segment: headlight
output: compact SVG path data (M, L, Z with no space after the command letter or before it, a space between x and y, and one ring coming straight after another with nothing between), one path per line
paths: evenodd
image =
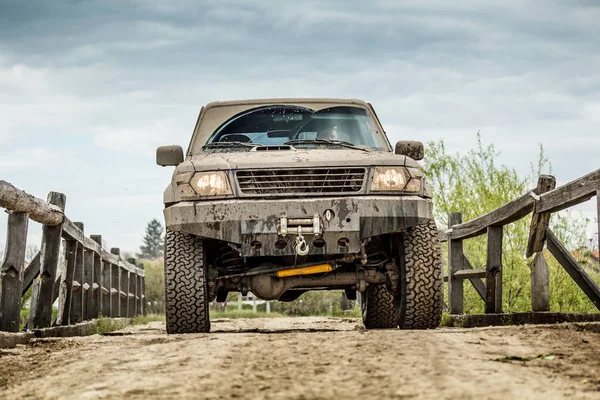
M405 169L400 167L393 168L383 167L376 167L374 175L371 190L376 191L399 191L403 190L408 180L408 177Z
M226 173L222 171L217 171L213 172L203 172L194 174L190 182L190 185L199 196L219 196L232 194L231 188L228 182Z
M406 169L402 167L376 167L374 173L371 189L373 191L393 191L418 192L421 190L421 179L417 178L412 178Z

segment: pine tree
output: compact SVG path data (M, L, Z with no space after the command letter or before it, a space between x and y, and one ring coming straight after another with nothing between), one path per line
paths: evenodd
M156 219L152 219L148 224L146 230L146 234L142 240L142 244L140 247L140 252L137 256L141 258L153 259L163 255L163 250L164 236L163 238L164 229L161 223Z

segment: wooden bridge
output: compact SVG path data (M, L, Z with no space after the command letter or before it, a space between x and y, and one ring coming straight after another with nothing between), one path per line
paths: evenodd
M32 196L0 179L0 208L6 208L9 212L5 259L1 266L0 331L17 332L20 328L22 298L32 286L32 291L29 316L25 327L36 330L57 326L68 326L100 317L131 317L146 313L145 290L145 273L142 265L136 266L135 259L122 260L119 248L112 248L110 253L102 249L102 237L98 235L85 236L83 223L71 222L65 214L66 195L55 192L49 193L47 202ZM29 219L43 224L41 250L28 266L24 267ZM53 305L58 298L58 312L55 320L52 316ZM59 259L64 260L64 266L59 270Z

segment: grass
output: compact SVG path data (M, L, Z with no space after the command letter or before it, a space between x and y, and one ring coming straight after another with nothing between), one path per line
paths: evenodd
M145 316L142 315L132 318L130 324L122 320L117 320L100 316L95 320L93 325L86 329L85 335L103 334L119 330L131 325L143 325L155 321L164 321L164 315L154 314L149 314Z
M84 334L89 335L100 334L100 335L122 329L129 325L123 321L119 321L101 316L95 320L93 324L86 329Z
M441 322L439 326L442 327L452 327L454 326L453 322L449 313L444 312L442 316L442 318Z

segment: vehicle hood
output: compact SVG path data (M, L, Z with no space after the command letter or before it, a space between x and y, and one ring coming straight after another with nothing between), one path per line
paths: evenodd
M291 149L291 150L232 152L207 152L191 156L178 167L179 172L226 170L296 168L352 166L379 166L383 165L396 166L403 166L419 168L418 164L410 158L390 152L375 151L369 152L351 149Z

